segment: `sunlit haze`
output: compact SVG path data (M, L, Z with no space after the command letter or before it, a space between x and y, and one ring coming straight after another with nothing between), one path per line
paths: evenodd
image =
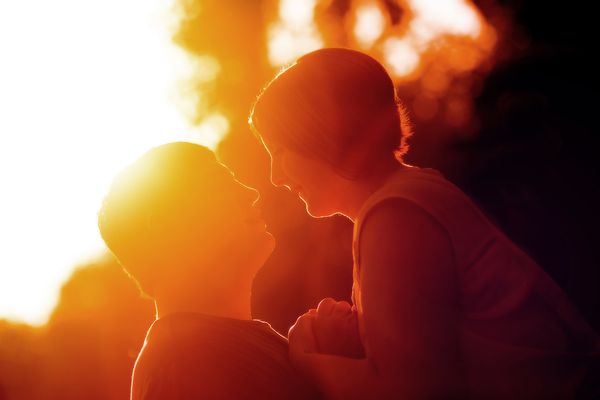
M356 13L356 19L354 27L354 33L361 47L367 48L373 44L381 35L383 33L385 18L379 4L373 1L357 8Z
M269 27L268 34L269 38L268 49L269 62L273 65L280 65L285 64L306 53L317 49L323 46L322 40L313 20L314 9L316 5L316 0L279 0L279 19Z
M403 5L409 9L409 20L402 23L400 30L390 26L382 8L382 3L374 0L363 0L354 2L352 33L358 47L369 53L381 56L381 60L398 82L407 77L416 78L415 72L421 66L422 56L433 49L442 61L452 53L439 50L451 45L442 45L438 40L450 36L466 38L473 54L458 56L460 67L464 69L472 69L482 60L486 58L493 46L493 30L481 16L470 0L407 0ZM314 20L316 0L278 0L279 10L278 17L268 28L268 54L271 65L279 66L289 63L302 54L323 47L323 40Z
M215 148L231 127L227 115L209 108L210 102L199 89L222 74L220 60L209 55L193 56L174 45L171 40L179 19L172 0L57 0L2 1L0 4L0 305L0 317L42 325L55 305L60 287L76 266L92 259L105 250L96 227L96 216L102 197L115 173L149 148L160 143L178 140L194 141ZM438 67L423 80L425 89L434 94L442 90L450 74L475 68L490 52L493 42L492 31L469 0L412 0L405 3L410 10L410 21L404 21L402 31L391 26L380 1L365 0L353 3L350 35L363 50L380 58L398 82L416 77L423 71L424 55L440 47L440 37L454 36L466 39L463 48L454 43L448 52L436 51L434 60ZM269 62L278 67L326 44L315 21L318 0L278 0L276 14L266 28ZM457 99L451 115L466 115ZM419 115L432 114L431 107L415 107Z
M229 129L225 116L213 112L199 127L191 128L185 115L186 99L178 90L178 79L184 78L190 67L207 66L207 79L218 72L218 65L193 64L170 41L174 18L170 13L171 3L158 0L53 0L0 2L0 181L2 185L0 200L0 317L36 324L43 323L55 305L60 286L76 266L104 250L96 225L96 211L113 175L151 146L174 140L191 140L214 146Z

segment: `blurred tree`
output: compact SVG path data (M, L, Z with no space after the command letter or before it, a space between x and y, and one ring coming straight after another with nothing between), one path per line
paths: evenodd
M154 318L154 307L150 300L142 298L138 289L117 264L109 255L93 263L80 267L63 286L59 302L46 326L39 328L0 322L0 373L6 398L12 400L59 400L75 400L86 399L119 400L128 398L131 372L136 357L145 337L145 332Z
M145 337L145 333L154 318L154 306L152 301L142 298L138 288L110 255L76 270L62 288L59 302L43 332L46 349L46 372L44 384L48 389L47 399L120 399L127 398L133 364Z
M13 324L6 321L0 321L0 399L20 400L43 399L43 388L38 384L41 376L45 373L43 366L43 347L39 333L35 328L22 324Z

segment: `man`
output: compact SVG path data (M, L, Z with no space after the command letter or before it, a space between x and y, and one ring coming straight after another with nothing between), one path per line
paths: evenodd
M267 231L256 206L257 192L237 181L226 167L218 162L211 151L201 146L181 142L160 146L149 151L116 177L99 213L99 226L103 239L129 274L136 280L143 291L155 300L157 317L149 330L133 371L131 399L298 399L319 397L296 373L289 364L287 340L278 334L267 323L251 319L250 298L252 279L274 249L274 238Z

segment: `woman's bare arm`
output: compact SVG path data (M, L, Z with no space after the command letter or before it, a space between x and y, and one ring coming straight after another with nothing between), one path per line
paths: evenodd
M406 200L394 199L380 204L366 217L361 234L360 251L360 297L365 335L366 359L354 359L317 353L312 327L316 317L315 310L300 317L290 332L290 351L293 363L316 382L330 399L399 398L464 398L466 387L458 336L458 294L453 249L448 235L438 222L418 206Z
M465 381L458 336L459 302L457 279L452 244L446 231L435 219L420 207L410 201L401 199L389 199L377 205L367 216L362 227L360 246L360 300L362 308L367 356L386 387L409 398L460 397L464 395Z

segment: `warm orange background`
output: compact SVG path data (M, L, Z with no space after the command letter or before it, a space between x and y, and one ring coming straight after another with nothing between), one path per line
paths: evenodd
M228 133L217 147L217 153L241 181L261 191L264 218L278 242L275 252L255 280L252 313L283 333L297 316L326 296L349 299L351 281L351 225L343 218L316 220L307 217L301 201L285 190L273 188L268 181L268 156L247 128L247 113L261 86L290 58L320 46L346 46L369 52L389 68L416 127L407 162L421 166L435 167L473 196L499 225L557 280L595 327L600 327L600 301L596 289L600 276L597 256L600 193L595 165L597 143L589 82L592 72L587 62L591 35L586 36L584 18L573 2L555 7L541 1L456 1L457 7L444 10L460 22L466 14L465 31L443 25L444 19L417 7L413 1L376 0L282 1L270 0L181 0L173 41L198 60L197 75L184 83L196 100L188 117L199 126L216 115L226 119ZM0 321L0 399L127 399L131 368L153 315L153 303L140 297L136 288L108 254L80 266L62 287L60 299L47 324L39 327ZM466 29L476 20L478 30ZM564 30L551 21L564 21ZM10 269L2 267L2 274L10 274Z

